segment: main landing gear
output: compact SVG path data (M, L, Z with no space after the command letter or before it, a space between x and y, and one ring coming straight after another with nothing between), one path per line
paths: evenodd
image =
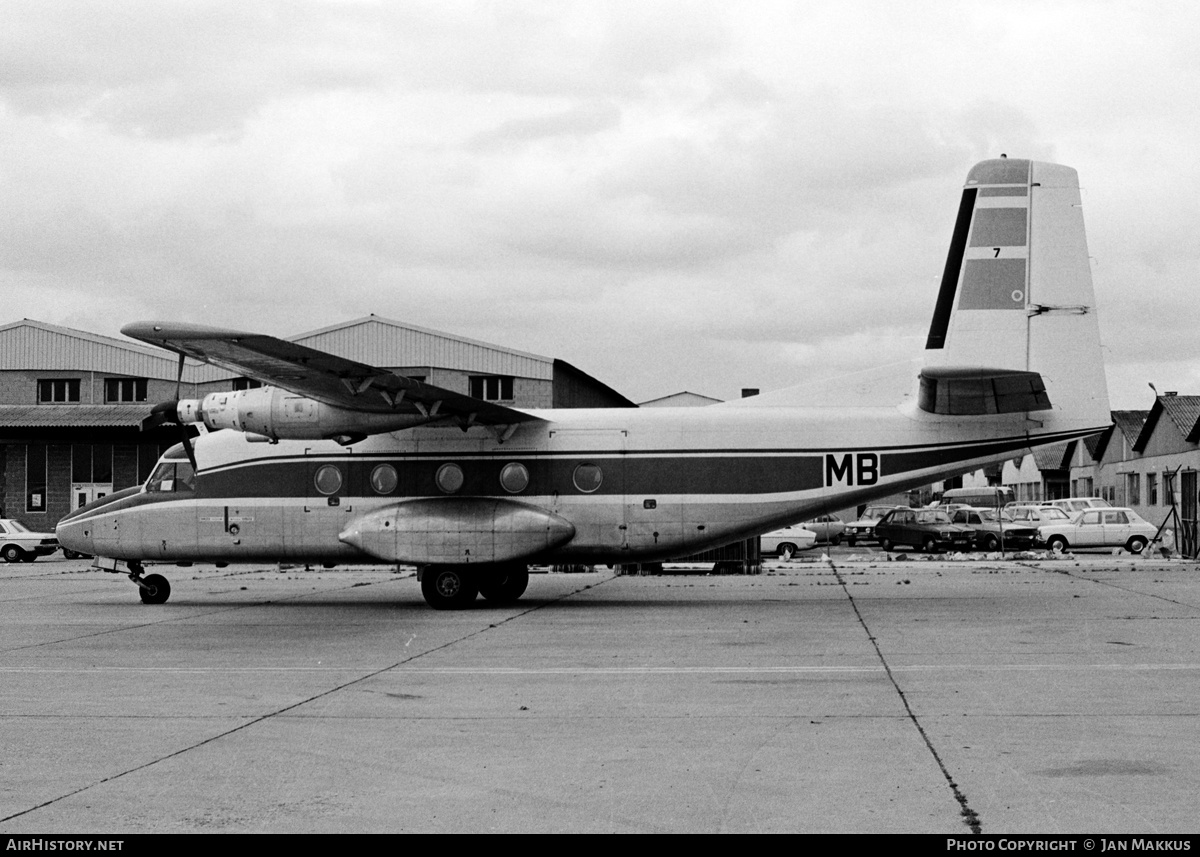
M433 566L423 569L420 576L422 593L428 604L435 609L445 610L464 609L473 605L477 594L481 594L490 602L497 604L509 604L519 599L528 586L528 569L525 565L502 564L498 565L475 565Z

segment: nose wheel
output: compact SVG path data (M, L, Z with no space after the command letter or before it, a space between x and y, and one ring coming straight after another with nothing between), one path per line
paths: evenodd
M170 583L164 576L157 574L144 575L142 563L135 561L129 561L127 565L129 569L129 577L139 588L139 595L144 604L163 604L169 599L171 590Z

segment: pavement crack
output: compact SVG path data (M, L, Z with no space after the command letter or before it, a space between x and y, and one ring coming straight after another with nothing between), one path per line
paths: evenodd
M875 651L888 679L898 695L907 715L925 744L949 786L955 799L960 806L960 813L964 822L974 834L982 834L981 819L977 812L971 808L966 795L955 781L909 703L904 691L899 684L879 645L878 641L867 624L841 572L830 558L828 563L852 608L858 621Z
M528 606L502 619L493 622L438 645L324 690L191 744L141 764L100 779L27 808L0 818L0 824L10 821L106 784L145 770L290 712L390 671L410 664L429 655L440 652L564 600L608 581L604 579L598 583L591 582L556 598Z

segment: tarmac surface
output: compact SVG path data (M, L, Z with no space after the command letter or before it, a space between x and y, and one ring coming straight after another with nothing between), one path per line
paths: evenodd
M163 568L175 590L166 605L143 606L129 580L58 558L0 567L0 833L522 831L673 832L1196 833L1200 826L1200 564L1100 554L1048 561L911 557L907 562L842 547L826 562L813 553L753 576L536 574L518 605L439 613L426 607L411 573L391 569Z

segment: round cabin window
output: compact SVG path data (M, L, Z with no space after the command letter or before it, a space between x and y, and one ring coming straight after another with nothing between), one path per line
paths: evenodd
M317 469L314 476L314 483L317 491L326 496L335 494L342 486L343 477L338 467L332 464L324 464Z
M510 493L518 493L524 490L529 484L529 472L525 466L516 462L510 462L503 467L500 474L500 483L505 490Z
M379 494L389 494L395 491L398 484L398 475L395 467L389 464L380 464L373 469L370 478L372 489Z
M436 473L435 481L439 489L444 493L450 494L455 493L461 489L464 483L464 475L461 467L453 463L448 463L441 466Z
M601 468L594 464L586 463L576 466L573 475L573 481L576 488L582 492L587 493L595 492L600 487L603 477Z

